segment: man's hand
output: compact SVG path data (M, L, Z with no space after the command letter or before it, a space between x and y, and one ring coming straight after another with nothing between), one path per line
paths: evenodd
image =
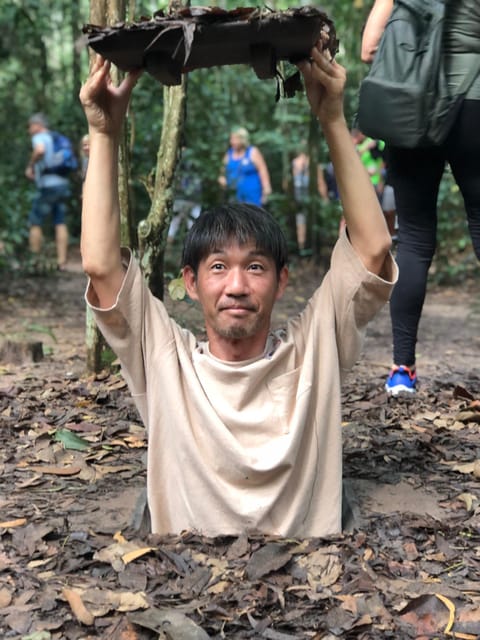
M346 72L345 68L333 60L329 59L329 51L322 51L322 44L320 40L316 46L311 49L310 60L302 61L297 65L303 76L308 100L312 111L318 118L322 126L338 121L344 121L343 102L343 93L346 80Z
M104 60L101 56L97 55L90 71L89 77L81 88L79 96L88 121L90 133L96 132L117 137L121 130L133 88L141 74L141 70L129 72L118 87L114 86L110 74L110 63Z

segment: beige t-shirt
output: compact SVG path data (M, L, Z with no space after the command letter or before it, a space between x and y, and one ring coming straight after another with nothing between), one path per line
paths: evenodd
M289 322L285 332L271 333L263 356L244 362L224 362L210 355L207 343L197 343L195 337L169 317L163 304L149 292L137 262L131 258L116 305L107 310L94 309L101 330L121 361L124 374L148 432L147 490L153 532L162 534L193 530L211 536L252 531L289 536L327 536L341 531L342 451L340 392L342 372L352 366L358 358L366 323L389 298L392 284L365 270L345 235L341 236L333 253L331 268L301 314ZM86 299L95 306L95 294L90 286ZM396 267L391 257L391 280L396 281Z

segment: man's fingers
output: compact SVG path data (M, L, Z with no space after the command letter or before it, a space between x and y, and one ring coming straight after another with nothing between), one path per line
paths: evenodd
M308 60L302 60L296 64L297 67L302 74L306 88L311 83L312 79L312 62Z
M129 72L124 79L121 84L120 88L129 91L131 91L136 84L143 72L143 69L137 69Z
M102 58L100 55L97 55L90 69L89 75L85 83L84 82L84 87L94 91L98 90L98 87L105 82L105 78L109 76L110 67L110 63Z
M94 58L93 59L90 69L90 74L92 75L98 72L105 65L107 61L99 54L96 54Z

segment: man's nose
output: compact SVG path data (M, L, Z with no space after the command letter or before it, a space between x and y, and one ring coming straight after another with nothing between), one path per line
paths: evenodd
M228 295L246 295L248 292L248 278L247 274L244 269L235 267L229 270L227 281L227 287L226 287Z

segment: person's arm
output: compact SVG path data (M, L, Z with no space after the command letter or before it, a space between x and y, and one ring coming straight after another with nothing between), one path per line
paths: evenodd
M263 156L257 147L253 147L251 153L251 157L252 161L256 167L258 172L262 188L262 203L265 203L269 195L271 195L272 191L270 178L269 171Z
M378 45L389 17L393 8L393 0L376 0L370 12L362 35L361 52L361 60L367 63L371 63L378 48Z
M343 95L346 78L346 70L335 61L329 60L326 54L320 52L320 43L311 50L311 58L298 64L304 78L307 95L312 111L319 120L329 148L330 157L333 165L347 227L349 240L367 269L376 274L383 275L387 256L391 246L391 238L376 194L369 177L354 146L345 118L343 108Z
M33 147L28 164L25 171L25 174L28 179L33 180L35 176L35 172L34 167L36 163L44 156L45 152L45 147L43 143L36 143Z
M323 166L319 163L317 166L317 185L318 191L320 196L324 202L329 202L328 187L325 178Z
M119 140L131 93L140 72L130 72L117 88L113 84L110 75L110 64L98 55L92 66L89 77L81 89L80 98L88 123L90 147L89 161L84 184L82 203L81 249L83 269L89 277L97 298L97 306L107 308L114 305L124 277L124 269L122 265L120 250L120 214L118 188L118 156Z

